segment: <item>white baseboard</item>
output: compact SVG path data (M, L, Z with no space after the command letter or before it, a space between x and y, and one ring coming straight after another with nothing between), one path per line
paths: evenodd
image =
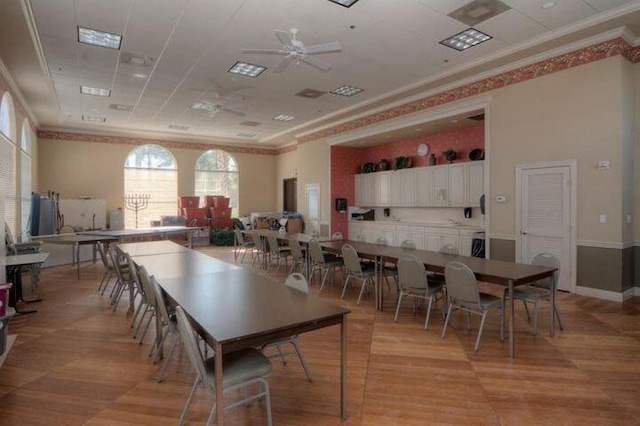
M622 293L611 291L604 290L581 286L576 286L576 290L575 293L581 295L610 301L619 302L620 303L640 294L640 287L632 287L628 289Z

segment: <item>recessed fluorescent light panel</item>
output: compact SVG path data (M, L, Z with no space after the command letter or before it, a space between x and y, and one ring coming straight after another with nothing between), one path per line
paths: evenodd
M105 122L107 118L99 116L95 116L87 115L88 116L83 115L82 118L84 121L95 122Z
M82 94L98 96L107 97L109 97L111 93L110 89L99 88L84 86L80 86L80 89Z
M360 0L328 0L332 2L348 8L355 4L355 3Z
M245 76L254 78L258 76L267 69L266 67L242 62L236 62L228 71L228 72Z
M296 117L288 115L281 114L276 116L272 119L279 121L290 121L294 119Z
M171 129L177 130L184 131L188 130L190 128L187 126L180 125L174 124L170 124L168 127Z
M352 86L344 85L330 92L331 93L337 95L350 97L364 91L364 89Z
M469 48L489 40L493 38L492 37L473 28L470 28L444 40L439 43L459 51L463 51Z
M90 29L78 26L78 41L82 43L102 47L119 50L121 45L122 37L121 35Z

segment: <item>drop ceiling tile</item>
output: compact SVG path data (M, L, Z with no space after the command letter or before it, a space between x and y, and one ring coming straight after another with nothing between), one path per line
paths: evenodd
M510 45L516 44L543 34L546 30L541 24L517 11L512 9L475 26L475 28L493 37L501 40Z
M419 4L435 10L445 15L459 8L464 6L473 0L414 0Z
M542 9L541 5L547 2L542 0L501 0L507 5L518 10L525 15L538 22L546 28L553 30L576 21L587 18L595 14L595 10L582 0L569 0L555 1L555 6L549 9Z
M585 0L589 5L599 12L611 9L629 3L629 0Z

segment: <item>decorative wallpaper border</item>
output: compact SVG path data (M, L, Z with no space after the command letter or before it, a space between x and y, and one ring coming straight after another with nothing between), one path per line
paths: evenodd
M275 150L275 155L279 155L295 151L297 150L297 146L294 144Z
M187 149L205 151L213 149L221 149L231 153L237 153L263 155L278 155L278 150L273 149L246 147L236 146L172 140L162 140L142 138L135 138L119 136L96 135L54 131L46 131L40 130L38 133L38 139L83 142L128 145L136 145L155 144L166 148L181 149Z
M617 38L541 61L500 74L395 107L364 117L360 118L314 133L298 138L298 144L305 143L353 130L448 103L532 79L611 57L621 55L633 63L640 62L640 46L634 48L621 38Z

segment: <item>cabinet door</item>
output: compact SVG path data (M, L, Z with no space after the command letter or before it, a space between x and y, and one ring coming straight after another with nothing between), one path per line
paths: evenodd
M426 250L433 251L439 251L440 247L442 246L441 241L441 237L438 235L431 233L425 233L425 246Z
M379 238L385 238L389 246L394 244L394 225L384 226L376 225L378 226L372 226L370 233L370 239L366 242L376 243Z
M410 240L414 242L416 246L416 249L426 249L425 238L424 232L422 228L414 227L408 227L398 226L394 235L394 246L401 246L402 242L406 240Z
M478 207L480 204L479 200L484 193L484 162L482 161L473 162L467 163L467 201L466 206L473 207Z
M464 256L471 256L472 239L471 235L460 235L459 240L459 246L460 254Z
M450 202L449 185L449 166L446 165L442 166L436 166L431 168L432 172L432 195L433 193L432 201L433 202L427 205L440 206L448 206Z
M434 186L433 181L433 167L425 167L423 168L416 169L414 179L416 205L421 207L432 206L434 202L433 190Z
M408 169L406 170L400 170L389 173L390 185L390 206L416 206L416 169Z
M449 206L464 207L467 201L466 192L466 170L467 168L465 163L458 164L452 164L448 166L449 191L448 195L449 199Z
M390 177L389 172L380 172L372 175L373 181L374 197L374 201L373 205L378 206L388 206L390 203Z
M355 193L354 202L356 206L364 206L364 175L360 174L356 174L354 177L354 191Z
M401 175L401 171L393 171L390 176L390 190L391 206L404 206L403 181L403 176Z

